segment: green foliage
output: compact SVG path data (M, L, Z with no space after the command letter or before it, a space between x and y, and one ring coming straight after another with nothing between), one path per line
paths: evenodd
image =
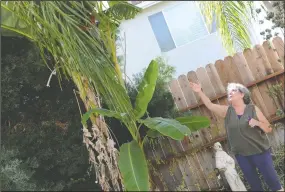
M284 98L284 92L283 88L282 83L277 84L273 85L269 88L269 89L268 93L270 97L275 98L282 97L283 100Z
M157 61L152 60L144 75L144 77L142 80L142 81L139 86L138 92L135 103L135 110L134 108L136 119L142 118L141 117L145 114L148 104L152 97L154 92L158 74L158 64L155 62Z
M251 47L250 35L248 30L251 24L250 20L253 16L252 13L253 5L253 1L201 1L199 3L202 12L206 19L207 26L211 26L213 21L216 20L218 25L218 30L221 36L223 44L229 54L233 54L237 51L241 51L247 48Z
M21 160L17 158L18 152L19 151L12 150L8 150L2 146L1 151L0 161L1 165L0 170L0 174L1 190L6 191L16 191L20 190L27 191L33 191L37 190L37 186L31 178L33 174L33 170L29 167L28 163L25 163Z
M206 127L210 125L210 120L208 118L201 116L186 116L182 117L179 117L175 119L181 124L187 126L190 130L192 132L197 131L202 127Z
M11 159L12 163L15 159L15 171L22 170L27 173L29 179L24 180L29 188L23 188L17 190L47 190L51 191L70 190L99 190L99 185L94 183L95 178L95 174L89 174L89 169L88 154L85 147L82 143L82 134L79 110L73 91L74 85L66 80L62 80L62 86L63 92L59 87L56 77L51 79L51 87L45 87L51 71L44 66L38 51L30 42L23 38L2 37L2 46L6 48L1 50L2 58L1 57L2 68L1 72L2 80L2 104L1 113L2 119L1 130L2 140L1 144L10 151L17 151L16 156ZM21 181L20 177L14 181ZM13 183L12 190L16 190ZM18 173L15 177L21 176ZM35 185L39 187L32 188Z
M154 60L157 62L159 69L158 75L156 83L156 87L151 100L148 105L147 109L147 113L148 113L150 117L155 117L159 116L161 117L172 118L179 115L178 114L178 113L175 106L173 98L168 88L168 82L172 79L175 72L175 68L174 67L167 64L167 60L162 57L158 57ZM134 106L134 102L136 98L138 88L144 76L144 72L147 70L145 68L143 71L135 75L134 74L133 82L132 84L128 83L127 86L128 92L130 99Z
M158 138L156 137L162 136L157 130L153 129L149 129L147 132L147 136L151 138Z
M119 167L122 173L122 174L124 181L124 185L127 191L149 191L149 177L147 163L142 149L136 141L134 141L127 143L123 144L120 148Z
M137 8L122 1L111 4L110 11L103 11L103 2L99 1L62 1L40 2L40 5L34 2L28 2L20 1L18 2L1 2L1 7L25 23L28 29L27 31L15 25L1 25L1 29L9 30L20 34L28 38L36 44L47 66L51 71L55 70L60 82L63 83L63 76L71 79L76 82L78 76L88 80L88 89L93 91L105 101L109 109L121 113L126 113L131 114L128 110L132 108L130 101L122 81L122 79L113 59L114 47L112 41L112 34L104 33L106 29L111 33L122 20L127 18L119 14L126 14L127 7L132 7L133 14L137 12ZM131 121L126 121L127 127L132 136L136 137L137 132L135 122ZM90 15L95 15L97 19L101 22L101 28L91 22ZM51 55L53 61L48 63L45 54ZM87 90L81 90L80 94L82 95ZM106 171L113 172L108 167ZM104 180L101 176L99 180ZM127 16L132 18L131 14Z
M54 61L48 67L56 70L60 81L63 75L72 79L74 78L74 73L78 74L89 80L90 88L96 90L96 94L100 95L109 109L122 113L128 112L131 107L130 101L126 91L120 80L120 75L116 70L112 61L112 53L107 44L101 39L108 39L108 34L103 33L101 29L91 23L90 18L90 11L96 15L102 15L102 2L98 1L85 1L84 3L77 1L51 1L49 2L45 1L38 5L33 2L24 2L10 3L6 4L1 2L2 7L24 21L28 25L30 32L24 35L35 42L43 56L47 51L51 54ZM133 122L129 122L128 128L131 134L135 134L136 130L134 130ZM85 31L80 28L87 25L91 27ZM7 26L1 25L2 28L7 28ZM14 30L21 30L17 28Z
M153 118L149 118L142 120L139 121L139 122L144 124L149 128L155 130L159 132L163 135L170 137L173 139L177 140L181 140L186 136L187 136L191 134L190 128L189 130L188 127L181 124L177 121L173 119L167 119L159 117L155 117Z
M270 97L278 100L280 105L282 106L282 104L284 101L284 91L282 83L280 83L278 84L273 85L269 88L268 92L267 92ZM277 109L276 114L276 115L281 117L284 116L284 110L282 109Z
M266 16L260 20L259 24L264 24L264 21L265 19L272 22L273 24L274 25L270 28L272 29L267 28L263 31L260 32L260 35L262 35L264 40L269 40L273 37L276 36L280 35L278 34L280 33L275 31L276 28L280 28L284 30L285 25L284 24L284 2L282 1L275 1L269 2L271 1L266 1L262 3L267 7ZM259 14L261 13L261 9L259 8L260 9L256 9L256 13Z
M109 117L113 117L119 119L119 120L123 120L123 118L125 114L121 114L116 112L105 109L103 109L95 108L90 110L82 116L81 120L82 124L86 124L87 120L89 119L91 114L95 114L99 115L98 114Z
M126 1L108 1L108 4L110 8L105 11L105 15L108 17L118 21L118 20L131 19L132 19L142 10L136 6L135 6L131 4Z
M128 127L126 122L131 121L137 122L145 125L149 128L153 130L157 131L163 135L170 137L176 140L182 140L186 136L191 134L190 128L198 130L198 128L203 128L203 126L209 126L209 120L207 121L200 117L192 118L194 117L184 117L180 120L188 126L183 125L174 119L170 119L159 117L150 118L144 119L137 119L144 114L146 109L149 102L153 96L154 91L156 82L158 75L158 65L155 61L151 61L149 65L139 86L139 92L136 101L135 109L137 114L134 118L131 113L126 114L129 119L122 118L122 115L113 111L109 110L101 109L92 109L86 113L83 117L83 125L93 112L110 117L116 117L124 123ZM132 190L149 190L149 180L148 169L139 171L139 167L146 167L146 161L145 156L143 150L143 146L144 140L141 140L141 137L138 132L138 136L136 137L132 134L133 138L132 142L127 144L123 144L121 148L119 157L120 159L119 164L120 171L123 176L123 182L125 187L127 191ZM137 157L136 156L140 158L134 160L133 157ZM194 121L192 125L190 121ZM132 162L135 161L135 164ZM146 139L147 137L143 138Z

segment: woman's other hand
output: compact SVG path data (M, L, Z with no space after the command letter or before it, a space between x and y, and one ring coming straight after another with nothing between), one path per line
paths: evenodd
M260 122L253 118L249 118L249 125L252 127L259 126L260 124Z

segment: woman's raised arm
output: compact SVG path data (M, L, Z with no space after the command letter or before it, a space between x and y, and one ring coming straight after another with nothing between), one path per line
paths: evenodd
M199 95L202 101L209 110L210 110L219 116L225 118L227 112L228 106L224 105L220 105L212 103L208 97L204 94L201 88L201 86L202 85L191 82L190 81L190 85L191 89Z

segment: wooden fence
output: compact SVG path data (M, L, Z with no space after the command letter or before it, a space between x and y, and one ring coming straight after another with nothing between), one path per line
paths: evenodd
M283 87L281 91L284 91L284 42L280 37L276 37L270 42L266 41L261 45L257 45L250 49L243 50L243 53L236 53L233 57L229 56L222 60L215 61L215 64L208 64L205 68L201 67L194 71L187 72L187 75L180 75L178 79L172 80L169 84L169 88L173 96L177 108L181 111L191 110L194 115L200 115L209 117L211 121L211 126L196 132L182 141L177 141L167 138L161 138L148 142L146 148L146 154L151 166L151 176L153 184L153 189L174 191L181 190L193 191L202 190L216 190L227 184L217 178L214 172L215 164L214 153L211 147L217 141L221 142L225 151L227 151L227 144L225 135L224 120L211 112L202 104L198 95L192 91L189 85L189 81L200 82L205 93L214 103L227 105L226 87L229 82L235 82L243 84L247 86L251 92L251 96L253 103L257 105L271 122L281 119L276 114L277 110L284 110L284 92L279 94L277 98L273 98L268 93L272 86L281 83ZM268 136L274 149L276 149L280 144L284 144L284 128L282 126L273 130Z

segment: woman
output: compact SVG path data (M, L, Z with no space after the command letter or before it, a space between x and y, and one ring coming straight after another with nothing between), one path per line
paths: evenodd
M270 152L270 145L266 134L272 131L271 125L258 107L250 103L250 92L245 86L235 83L228 84L227 91L228 100L230 104L229 106L214 104L210 100L203 92L200 85L192 82L190 82L190 86L194 92L198 93L202 101L207 108L219 116L225 118L225 125L229 147L230 151L234 154L237 161L244 175L250 186L252 191L264 191L256 170L257 167L263 176L265 181L272 191L284 191L278 178L276 170L275 170Z

